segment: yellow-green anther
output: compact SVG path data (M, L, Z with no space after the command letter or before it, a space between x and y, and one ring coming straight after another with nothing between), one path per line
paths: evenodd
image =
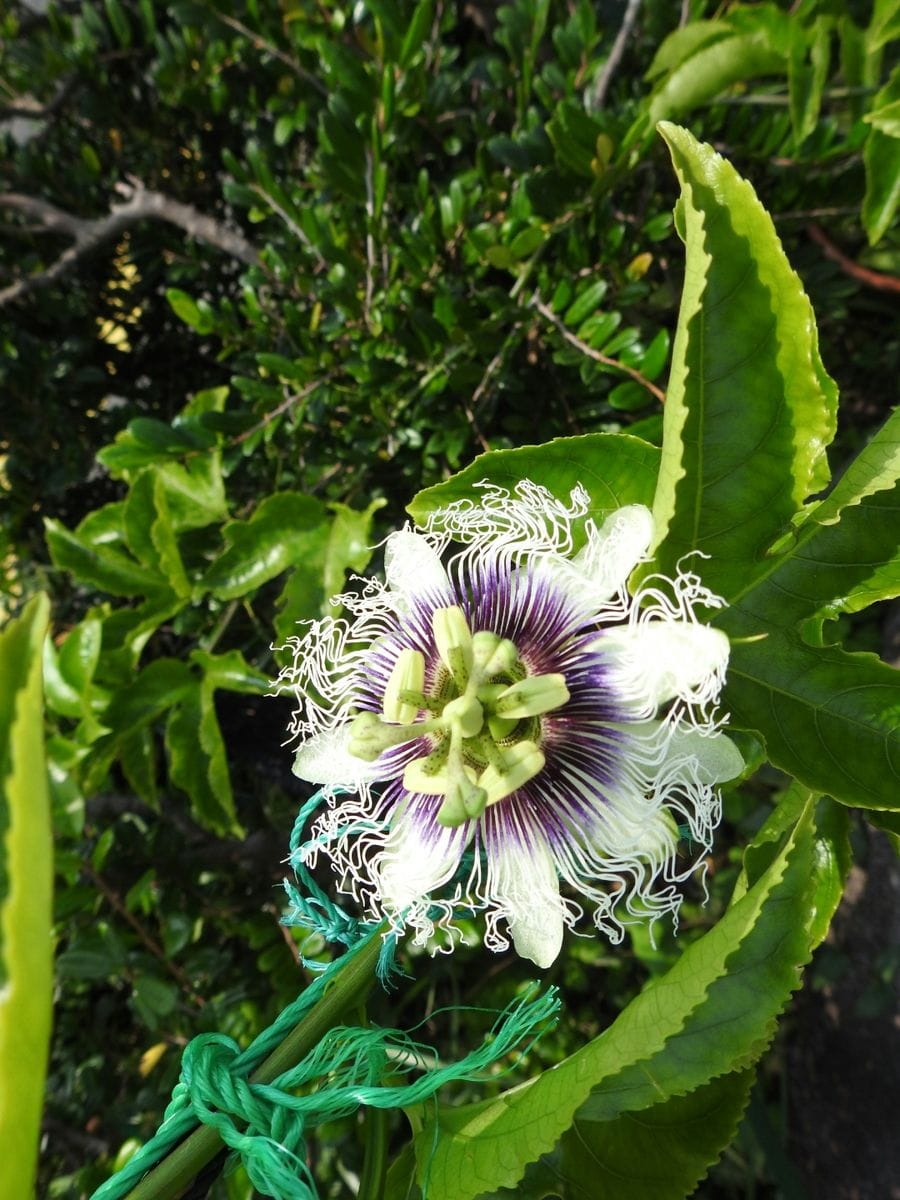
M479 779L479 786L487 793L486 805L490 806L510 795L538 774L545 766L545 757L534 742L523 741L504 749L505 769L501 772L493 763L483 771Z
M351 754L365 761L373 762L388 748L419 737L435 728L435 721L429 721L405 725L389 724L376 714L371 712L362 712L351 722L348 748Z
M451 786L451 779L444 768L445 764L441 762L432 762L428 756L413 761L406 766L403 776L403 786L408 791L428 795L446 795Z
M493 704L494 713L498 716L517 719L538 715L560 707L570 699L563 674L549 674L530 676L508 687L504 692Z
M463 738L474 737L480 733L483 722L483 711L482 706L474 696L464 695L448 702L444 707L441 716L442 721L449 724L451 728L455 727Z
M435 610L432 621L436 647L441 658L452 674L454 681L461 690L465 690L472 670L474 659L472 635L462 608L458 606L449 606Z
M407 724L415 720L420 708L404 701L402 694L410 692L421 693L424 686L425 672L425 659L421 652L411 648L404 648L400 653L393 669L384 693L382 710L384 718L391 723Z

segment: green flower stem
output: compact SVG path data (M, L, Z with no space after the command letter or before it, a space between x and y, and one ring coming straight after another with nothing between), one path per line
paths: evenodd
M389 1113L384 1109L371 1107L366 1110L363 1128L363 1134L365 1141L364 1158L357 1200L381 1200L384 1194L388 1160L387 1156Z
M250 1083L270 1083L286 1070L300 1062L329 1030L339 1023L348 1008L360 1002L373 983L384 931L387 927L386 923L378 927L360 947L348 954L346 963L319 1003L306 1015L250 1077ZM224 1147L217 1131L208 1126L201 1126L176 1147L127 1194L124 1200L176 1200L196 1176Z

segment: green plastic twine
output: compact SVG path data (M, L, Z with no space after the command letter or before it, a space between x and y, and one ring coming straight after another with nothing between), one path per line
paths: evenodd
M286 877L283 884L291 907L283 919L283 925L300 926L318 934L327 942L353 946L373 928L375 923L361 920L348 914L321 889L306 865L306 852L324 839L320 837L305 840L306 827L310 818L326 797L324 790L319 790L302 806L292 829L288 862L297 880L299 887ZM395 936L385 937L377 971L379 980L386 985L394 969ZM321 971L324 964L302 957L303 964L311 971ZM333 788L332 795L350 794L347 789ZM350 826L341 833L358 832L357 826Z
M324 799L319 791L302 807L292 832L290 862L300 886L284 882L292 907L284 923L302 925L330 940L348 945L348 953L327 964L307 963L320 972L309 987L243 1053L232 1039L217 1033L196 1036L184 1050L181 1076L157 1133L124 1168L93 1193L93 1200L172 1200L225 1145L239 1156L255 1189L274 1200L317 1200L316 1185L306 1165L306 1138L317 1125L348 1116L361 1107L384 1110L422 1104L447 1083L478 1080L516 1047L524 1054L555 1018L560 1006L555 988L539 996L536 985L498 1015L482 1044L458 1062L428 1067L435 1057L433 1050L400 1030L338 1026L340 1017L365 994L376 973L383 983L392 969L397 936L384 922L377 925L350 917L319 888L305 864L303 833L308 819Z
M376 1028L338 1027L331 1029L303 1060L268 1084L252 1084L234 1076L239 1049L230 1039L213 1033L193 1039L185 1053L182 1079L198 1117L215 1128L224 1143L237 1152L255 1189L274 1200L318 1200L316 1185L306 1165L306 1138L317 1125L349 1116L362 1106L384 1109L402 1108L425 1102L447 1083L483 1079L487 1070L525 1041L525 1051L559 1011L559 1001L555 990L536 995L536 986L500 1014L482 1044L459 1061L429 1069L424 1065L435 1057L433 1050L402 1031ZM417 1071L422 1073L408 1083L405 1079Z

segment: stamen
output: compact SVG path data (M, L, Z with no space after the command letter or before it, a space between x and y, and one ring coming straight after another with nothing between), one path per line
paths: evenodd
M506 769L502 771L492 763L480 774L479 785L487 794L486 806L490 806L512 794L540 772L545 764L545 757L534 742L522 741L502 751Z
M547 674L527 677L505 689L494 702L493 711L498 716L508 718L521 718L539 715L557 708L568 702L570 694L566 686L565 676L561 674Z
M356 715L350 727L349 752L356 757L369 762L374 762L386 749L420 737L439 728L439 721L429 720L418 723L401 725L387 723L376 714L368 711Z
M404 696L411 693L421 694L424 685L425 673L425 659L421 652L411 648L404 648L399 655L385 689L382 710L385 720L398 724L407 724L415 720L421 706L409 703Z
M455 605L436 609L432 617L432 623L436 648L443 662L450 671L457 686L462 692L466 689L474 663L473 638L464 613L460 606Z

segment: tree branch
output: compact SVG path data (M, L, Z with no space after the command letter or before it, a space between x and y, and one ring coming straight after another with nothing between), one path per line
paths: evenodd
M38 223L35 231L66 235L73 243L45 270L20 279L0 291L0 307L52 283L74 266L77 261L105 242L116 237L126 229L146 219L160 220L180 228L189 236L213 246L248 265L260 265L259 253L239 230L229 228L191 206L155 191L146 189L139 181L117 184L116 190L127 199L123 203L114 205L106 216L90 219L79 218L39 198L16 193L0 193L0 206L16 211Z
M636 21L642 0L628 0L622 23L605 64L594 84L591 94L589 107L592 112L603 108L606 93L623 55L626 45Z
M900 292L900 278L867 268L857 263L838 248L818 224L811 222L806 227L809 237L820 246L827 257L838 264L842 271L862 284L881 291Z
M535 294L529 303L559 331L563 338L585 355L602 364L623 372L648 391L661 403L665 403L665 393L658 387L634 368L620 361L605 355L594 349L570 331L560 319Z

